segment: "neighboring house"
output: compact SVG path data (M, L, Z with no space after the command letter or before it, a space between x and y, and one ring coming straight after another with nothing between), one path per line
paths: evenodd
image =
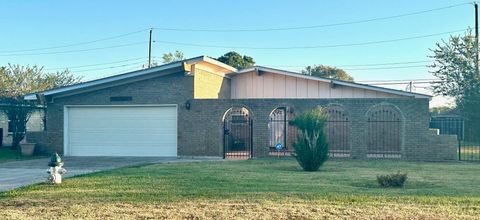
M329 116L326 129L330 144L330 155L338 157L364 158L375 157L417 160L453 160L456 154L456 137L437 135L428 129L429 117L428 111L430 96L426 95L343 81L309 76L260 66L239 70L207 57L202 56L151 68L127 73L42 92L37 97L44 97L47 104L46 131L28 133L29 142L36 142L41 152L50 153L55 151L68 156L187 156L244 157L248 158L291 153L291 144L296 136L296 129L288 123L295 115L318 106L324 107ZM24 99L35 101L37 94L29 94ZM283 148L277 153L275 146Z
M0 112L0 146L7 146L11 145L12 139L12 135L11 126L9 126L10 122L6 114L2 112ZM26 127L27 131L36 132L43 131L44 124L43 122L44 118L44 114L43 111L38 111L33 113L32 114L28 122L27 123Z

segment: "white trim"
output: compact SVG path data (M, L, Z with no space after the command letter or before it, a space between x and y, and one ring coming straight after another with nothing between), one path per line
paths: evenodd
M199 56L199 57L188 59L184 61L189 64L193 63L202 62L207 62L225 69L233 72L237 72L238 70L235 68L219 61L211 58L207 56Z
M69 123L68 118L68 106L64 106L64 110L63 114L64 118L63 123L64 121L63 132L63 146L64 144L63 151L64 151L63 154L65 156L69 156L70 154L68 145L69 141L68 136L68 127Z
M252 67L245 69L243 69L235 73L229 75L233 75L245 73L259 70L262 71L278 74L294 77L323 82L337 84L335 85L340 85L363 89L383 92L391 94L419 98L427 98L431 99L432 96L424 94L407 92L399 90L392 89L364 84L348 82L344 81L324 78L310 76L295 72L281 70L258 66L256 67Z
M129 104L131 105L64 105L64 113L63 111L64 116L63 125L64 123L63 130L63 155L66 156L70 156L69 142L68 135L68 109L73 107L74 108L87 108L92 107L99 108L103 107L107 108L112 107L175 107L176 114L175 121L176 121L175 125L175 129L177 133L175 141L176 148L175 149L175 153L178 157L178 104L137 104L139 105L133 104Z

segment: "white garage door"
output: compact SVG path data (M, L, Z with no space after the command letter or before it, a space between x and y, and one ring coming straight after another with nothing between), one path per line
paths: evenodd
M176 106L103 106L99 107L66 107L65 118L65 154L71 156L177 156L177 115Z

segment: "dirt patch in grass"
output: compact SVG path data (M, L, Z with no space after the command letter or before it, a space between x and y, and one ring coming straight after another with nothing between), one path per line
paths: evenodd
M1 217L7 219L50 219L54 218L67 219L174 219L295 219L355 219L456 219L461 218L472 219L480 215L480 205L458 206L453 204L443 205L428 205L412 203L400 204L393 202L353 203L343 202L291 200L281 201L215 200L201 200L184 202L162 203L127 203L117 202L95 203L63 203L59 201L38 201L12 201L7 204L3 203L0 212Z

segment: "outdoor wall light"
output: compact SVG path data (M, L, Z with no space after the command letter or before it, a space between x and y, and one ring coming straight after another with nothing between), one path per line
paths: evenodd
M185 107L188 111L189 109L190 111L191 105L190 101L186 101L185 106Z

